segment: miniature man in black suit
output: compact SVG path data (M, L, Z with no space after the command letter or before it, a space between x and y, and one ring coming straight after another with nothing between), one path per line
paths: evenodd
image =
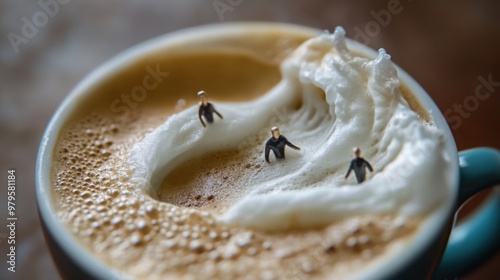
M222 119L223 119L222 115L216 110L212 103L208 102L207 99L207 95L205 91L199 91L197 96L201 99L198 115L199 115L199 119L203 127L206 127L206 125L202 118L202 114L203 115L208 123L212 123L214 119L213 117L213 113L217 114L221 120Z
M366 175L366 168L367 168L372 172L373 172L373 168L372 167L364 158L360 157L361 150L357 147L356 146L353 150L355 157L351 162L349 169L345 177L346 180L350 174L350 173L353 169L358 183L362 183L365 179Z
M300 150L300 148L296 146L289 142L285 136L281 135L278 127L272 127L271 129L272 137L266 142L265 149L265 158L266 162L270 163L269 158L269 154L271 149L277 159L284 159L285 157L285 146L287 145L292 148L296 150Z

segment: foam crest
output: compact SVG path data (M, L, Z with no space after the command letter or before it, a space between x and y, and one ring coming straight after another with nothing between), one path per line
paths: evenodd
M281 65L283 79L277 86L257 100L243 103L217 103L217 109L225 116L223 121L217 121L203 129L197 119L197 107L192 107L172 116L164 123L145 136L143 140L133 146L129 160L134 167L133 179L142 191L153 194L161 181L174 167L205 152L240 147L242 142L257 135L262 128L270 128L269 122L276 110L286 109L286 120L279 124L282 132L292 142L303 149L299 152L288 149L286 162L271 162L254 182L239 187L246 190L244 197L217 219L222 223L265 230L281 230L291 228L303 228L326 225L352 215L377 213L410 216L421 216L432 210L448 195L446 174L449 167L441 132L433 126L422 121L402 97L397 71L384 49L380 49L378 57L374 59L363 57L347 49L344 28L338 27L333 34L324 34L306 41ZM354 146L360 147L365 158L371 162L376 172L359 186L352 178L345 182L344 177L352 158L351 151ZM265 139L257 137L258 141L245 143L264 148ZM300 108L293 110L293 104L301 103Z

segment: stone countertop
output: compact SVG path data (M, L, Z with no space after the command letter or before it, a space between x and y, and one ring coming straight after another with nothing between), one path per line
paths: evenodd
M500 90L500 16L500 3L493 1L404 1L386 0L349 2L345 1L314 0L308 1L244 1L190 1L116 0L106 1L43 0L39 1L0 1L0 126L1 130L0 147L1 180L5 182L8 168L16 168L17 179L18 226L17 231L17 273L7 272L5 260L0 265L0 279L59 279L43 240L36 210L34 179L35 158L41 136L51 116L64 97L81 79L104 61L133 45L153 37L186 27L210 23L237 21L274 21L300 24L332 31L336 25L343 25L348 35L376 49L384 47L396 62L419 82L447 115L460 150L478 146L489 146L500 148L499 120ZM500 273L500 253L488 262L462 279L491 279ZM474 101L477 86L483 84L482 79L495 81L487 89L492 93L484 100ZM217 11L213 5L218 2L235 4L224 11ZM5 229L0 231L0 252L6 252ZM0 209L6 209L6 193L1 193ZM0 220L5 221L6 211L0 210ZM53 3L45 8L39 3Z

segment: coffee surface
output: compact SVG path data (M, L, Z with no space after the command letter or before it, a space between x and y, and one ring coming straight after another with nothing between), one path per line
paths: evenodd
M334 275L340 278L349 277L391 256L392 252L408 242L418 228L421 218L407 218L392 214L360 214L323 226L306 229L300 228L283 231L266 231L223 224L216 218L245 195L247 190L241 187L273 175L261 176L270 170L261 157L263 147L246 145L237 149L231 148L207 152L187 161L180 160L153 191L144 192L136 187L129 158L132 147L171 116L196 103L196 92L203 89L208 92L210 100L217 106L217 102L243 102L259 98L281 80L280 64L287 54L305 40L305 36L270 32L261 42L261 48L266 42L281 42L265 48L267 52L264 59L261 51L240 51L236 48L222 49L218 46L196 51L142 58L96 87L87 99L83 100L60 134L54 154L54 194L59 217L79 241L93 254L112 268L138 279L193 278L236 279L300 279L308 278L329 279ZM148 90L145 98L134 98L132 94L137 85L142 87L147 74L157 81L157 86ZM414 110L426 121L428 116L408 90L402 87L403 95ZM236 40L229 46L241 46L241 42Z
M333 34L326 33L312 38L300 45L280 64L281 81L258 98L249 101L232 103L218 102L216 107L224 116L223 122L219 119L204 129L195 117L198 111L196 106L191 106L167 119L132 147L129 162L133 170L132 179L139 190L154 195L162 194L161 183L172 171L185 162L194 166L202 154L234 149L243 151L262 148L269 138L269 127L279 126L282 133L296 145L303 148L299 152L288 148L286 161L274 160L257 174L252 175L252 180L241 180L232 188L244 196L218 216L218 220L231 226L246 227L267 231L324 226L350 216L366 214L395 214L407 217L422 217L439 207L450 195L450 164L443 132L412 109L415 104L406 100L398 70L384 49L380 49L377 55L360 55L355 46L348 44L343 28L338 27ZM343 178L352 158L351 150L356 146L362 150L362 156L372 162L375 171L358 188L355 179ZM175 188L167 179L168 190ZM265 160L261 154L256 160Z

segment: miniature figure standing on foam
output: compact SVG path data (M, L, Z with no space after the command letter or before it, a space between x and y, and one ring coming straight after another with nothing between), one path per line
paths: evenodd
M212 103L208 102L207 93L204 91L199 91L197 96L201 99L199 111L198 113L199 119L203 127L207 127L204 121L203 120L202 115L203 115L208 123L212 123L214 119L213 117L213 113L217 114L221 120L223 117L215 108Z
M285 136L281 135L278 127L272 127L271 129L272 137L266 142L265 149L265 158L266 162L270 163L269 158L269 154L271 149L277 159L284 159L285 157L285 146L287 145L292 148L296 150L300 150L300 148L294 145L290 142L289 142Z
M353 150L355 157L351 162L350 166L347 173L345 177L346 180L350 174L350 173L353 169L358 183L363 183L361 182L365 181L366 175L366 168L368 168L373 174L373 169L371 165L364 158L360 157L361 151L358 147L353 148Z

